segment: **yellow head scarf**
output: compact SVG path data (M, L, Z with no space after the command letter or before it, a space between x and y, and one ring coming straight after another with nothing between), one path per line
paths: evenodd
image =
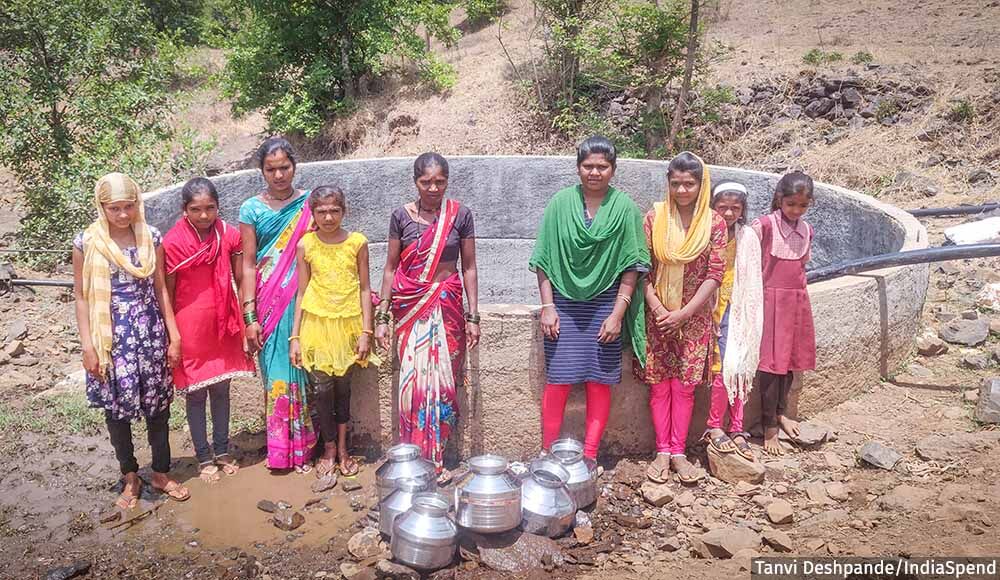
M669 311L674 311L682 307L684 266L698 257L710 242L712 222L712 210L710 206L711 186L708 168L699 157L695 156L702 166L702 179L693 217L686 234L683 228L676 204L671 198L668 184L665 201L653 204L655 212L652 233L654 257L656 261L656 274L655 285L657 295Z
M147 278L154 273L156 262L156 253L150 232L145 222L141 191L134 180L122 173L111 173L99 179L95 187L95 203L99 218L85 230L83 238L83 293L88 303L91 339L97 352L102 374L110 362L113 332L111 316L111 263L137 278ZM135 236L140 266L136 268L110 236L108 220L102 204L119 201L135 201L137 205L137 218L132 226Z

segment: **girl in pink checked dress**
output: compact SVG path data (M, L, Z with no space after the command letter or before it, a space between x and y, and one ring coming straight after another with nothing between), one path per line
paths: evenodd
M785 411L794 371L806 371L815 369L815 333L810 301L806 287L806 265L810 259L813 228L802 218L813 201L813 181L808 175L798 171L783 175L776 187L770 213L755 220L751 226L760 238L763 282L764 321L757 378L762 400L762 421L764 428L764 449L768 454L779 455L783 453L778 438L779 428L794 438L798 435L798 423L786 416Z

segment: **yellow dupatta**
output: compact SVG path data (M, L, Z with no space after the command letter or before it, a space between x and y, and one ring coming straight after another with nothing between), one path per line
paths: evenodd
M674 202L671 198L668 184L664 202L655 203L652 235L654 256L657 261L655 283L656 293L668 310L674 311L682 307L684 267L698 257L710 243L712 222L710 170L699 157L695 156L702 165L702 175L701 184L692 221L686 233Z
M111 173L99 179L95 187L95 203L99 218L85 230L83 237L83 248L84 258L82 275L84 296L88 303L91 340L97 352L101 370L103 374L111 360L113 332L111 314L111 263L137 278L147 278L155 272L156 260L155 249L149 229L145 222L141 191L135 181L125 174ZM138 217L132 227L135 235L140 267L135 267L110 236L108 221L102 204L118 201L136 201Z

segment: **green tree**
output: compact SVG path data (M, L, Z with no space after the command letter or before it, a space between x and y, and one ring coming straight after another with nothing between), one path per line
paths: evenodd
M14 173L24 194L27 212L19 241L24 246L55 247L64 243L92 217L90 194L96 178L110 170L127 171L142 184L157 168L163 154L159 142L170 134L163 120L169 105L165 90L173 69L172 44L157 32L142 3L137 0L63 0L47 4L32 0L0 0L0 163Z
M453 71L430 52L419 28L450 45L457 39L457 32L447 24L452 5L431 0L303 0L292 2L285 0L234 0L246 10L246 19L238 33L232 38L224 83L236 114L257 110L265 111L272 130L316 136L325 121L352 107L358 97L365 96L370 78L387 72L394 58L407 59L416 64L423 76L438 86L450 86L454 81Z

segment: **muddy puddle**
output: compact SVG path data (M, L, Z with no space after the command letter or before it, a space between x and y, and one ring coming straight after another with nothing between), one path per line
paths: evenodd
M374 465L366 465L358 476L350 479L341 477L336 488L318 495L309 488L316 480L315 473L270 472L262 461L253 465L245 466L233 477L223 476L219 482L210 485L195 477L186 483L192 494L188 502L168 502L157 511L159 521L173 526L181 534L206 548L217 549L236 547L250 552L264 545L272 545L293 538L296 545L311 546L326 544L331 537L352 526L375 502ZM272 525L272 515L256 508L260 500L284 501L305 516L305 524L291 532L280 529ZM361 489L347 493L341 488L346 480L362 485ZM163 549L168 549L173 542L165 542ZM360 509L355 512L351 501Z

